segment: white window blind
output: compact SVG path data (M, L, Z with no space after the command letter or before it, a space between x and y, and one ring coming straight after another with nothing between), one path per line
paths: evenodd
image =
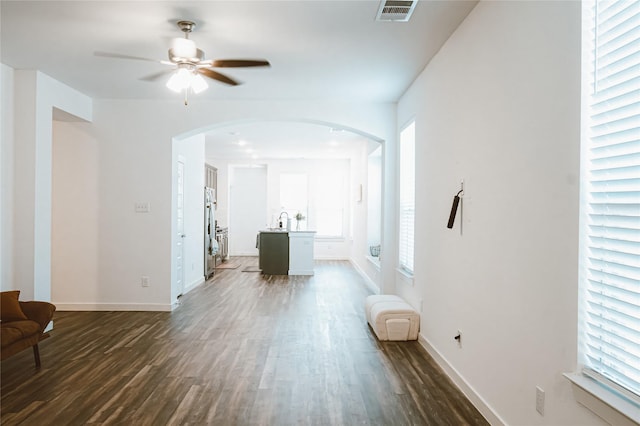
M584 2L583 43L584 60L583 65L584 92L582 182L581 186L580 301L581 310L580 327L581 334L579 352L585 373L612 386L638 403L640 394L640 1L625 1Z
M414 267L414 233L415 211L415 122L411 122L400 134L400 160L399 217L399 267L409 273L413 273Z

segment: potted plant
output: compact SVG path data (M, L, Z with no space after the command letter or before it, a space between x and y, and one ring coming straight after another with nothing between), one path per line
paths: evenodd
M297 212L295 216L294 217L296 220L296 230L299 231L300 229L300 222L305 219L305 217L301 212Z

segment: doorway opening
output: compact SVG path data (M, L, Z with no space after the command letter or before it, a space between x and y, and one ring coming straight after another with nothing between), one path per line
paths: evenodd
M202 167L216 168L216 202L215 217L218 228L227 228L229 256L257 255L255 244L257 231L271 226L284 207L280 195L280 175L304 173L309 176L309 202L304 215L306 229L316 226L338 230L335 235L327 235L315 241L315 254L318 259L348 259L356 262L366 274L373 265L367 259L371 240L382 242L382 179L369 180L369 156L373 148L382 146L383 141L374 136L340 124L309 120L249 120L241 122L223 123L195 130L174 139L174 174L177 154L181 144L190 143L204 144ZM373 193L379 194L372 203L369 194L371 184L379 186ZM176 223L174 187L172 224ZM330 196L332 192L342 194L338 203ZM330 182L334 190L322 188L322 182ZM192 244L188 231L185 245ZM375 237L369 237L372 229L377 229ZM192 261L185 257L187 270ZM378 271L370 275L376 279L380 276ZM173 252L174 279L176 265ZM195 211L187 214L201 214ZM380 169L374 173L382 174Z

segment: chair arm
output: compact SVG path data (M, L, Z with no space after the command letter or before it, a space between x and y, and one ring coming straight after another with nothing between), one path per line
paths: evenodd
M39 324L42 333L51 320L56 309L55 305L47 302L39 301L29 301L25 302L19 301L23 313L27 316L27 318L36 322Z

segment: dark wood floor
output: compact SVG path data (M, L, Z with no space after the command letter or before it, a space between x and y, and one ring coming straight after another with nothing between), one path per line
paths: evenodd
M1 363L1 424L50 425L109 424L147 425L181 424L204 425L487 425L485 421L417 342L378 342L365 321L363 306L369 292L362 279L348 262L317 261L315 277L264 276L255 272L241 272L245 266L257 264L257 258L237 258L243 264L237 269L219 270L214 278L182 297L181 305L174 313L124 312L56 312L53 336L41 343L42 368L36 372L29 349Z

